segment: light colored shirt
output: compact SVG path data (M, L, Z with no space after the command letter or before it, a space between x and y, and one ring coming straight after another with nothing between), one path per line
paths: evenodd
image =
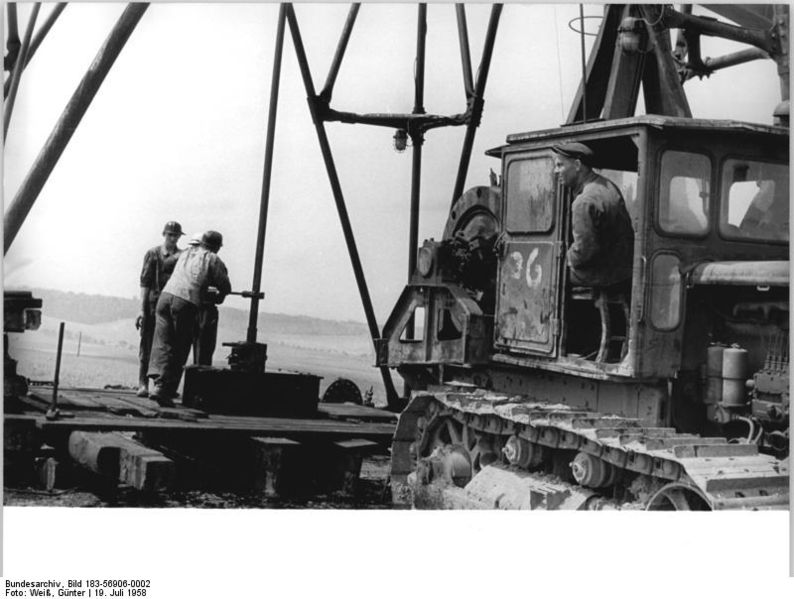
M219 290L214 303L221 303L225 297L231 290L231 286L228 276L226 266L216 254L205 248L200 247L191 247L181 253L172 274L162 292L172 294L198 306L206 300L207 288L211 286Z

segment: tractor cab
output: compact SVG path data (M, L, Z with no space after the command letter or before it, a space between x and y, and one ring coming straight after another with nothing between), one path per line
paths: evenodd
M600 379L622 378L653 379L674 377L687 363L700 364L716 332L698 312L706 302L713 310L734 311L784 300L788 292L788 129L742 123L649 115L610 121L601 121L509 136L506 144L487 153L502 160L501 185L471 189L452 208L442 242L427 241L419 251L417 269L387 323L379 348L379 363L408 371L414 366L460 365L473 367L486 364L536 368ZM635 232L631 281L617 289L576 287L570 283L566 254L571 238L571 192L560 185L554 173L554 145L573 141L586 144L595 154L593 169L619 187ZM467 243L478 248L479 259L462 250ZM493 247L491 262L482 257L482 247ZM416 335L405 334L412 317L416 323ZM490 275L469 276L490 268Z
M494 359L521 355L541 366L540 358L555 358L546 365L621 376L667 377L680 369L687 318L687 288L703 282L702 271L723 264L721 284L732 286L736 296L738 287L765 289L788 270L789 193L788 178L788 129L738 123L649 116L508 136L508 144L490 153L502 156L502 235L496 246L499 262L494 319ZM570 141L586 143L595 153L594 170L619 187L631 218L635 241L631 282L622 289L581 288L571 285L565 252L571 240L570 223L571 192L560 185L553 173L553 145Z
M595 152L594 170L614 183L621 192L636 232L639 175L638 158L641 141L636 131L608 131L588 136L519 135L508 138L508 146L501 148L503 163L502 225L501 236L496 246L499 261L494 328L494 346L497 351L509 354L557 358L556 362L587 365L591 362L599 364L618 364L628 353L628 324L630 319L631 283L610 287L581 287L570 282L565 253L572 239L570 210L573 198L570 190L564 188L555 176L553 146L563 141L585 141Z

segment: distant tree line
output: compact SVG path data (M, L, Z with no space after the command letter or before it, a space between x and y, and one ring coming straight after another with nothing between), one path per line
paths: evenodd
M77 322L87 324L98 324L116 321L124 319L134 319L138 313L140 301L134 298L122 298L45 289L32 289L33 295L43 300L42 312L49 318Z
M43 300L43 313L49 318L88 324L101 324L125 319L134 320L139 311L140 301L136 298L123 298L46 289L32 289L33 295ZM283 334L310 335L361 335L368 336L368 330L365 324L351 321L338 321L321 319L310 317L268 313L260 313L257 326L260 332L266 335L267 331ZM248 311L235 308L220 306L220 316L223 326L242 331L247 330L249 317Z

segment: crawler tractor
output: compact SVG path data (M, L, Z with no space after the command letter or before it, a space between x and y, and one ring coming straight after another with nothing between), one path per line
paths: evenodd
M691 118L678 82L678 99L687 110L670 109L652 95L645 73L646 106L653 114L615 118L614 84L589 109L605 117L589 120L581 103L565 127L507 136L506 144L487 153L501 160L501 175L462 194L452 205L441 241L428 240L418 249L417 266L386 324L378 348L378 364L396 368L413 390L392 442L392 494L396 503L435 508L630 509L693 510L788 508L789 421L789 134L788 127ZM596 171L614 182L623 194L635 234L631 283L622 290L572 286L565 254L570 242L571 193L554 177L554 145L579 141L594 150ZM611 57L615 42L605 42L603 32L594 52ZM598 55L588 66L596 77ZM671 99L660 84L657 97Z

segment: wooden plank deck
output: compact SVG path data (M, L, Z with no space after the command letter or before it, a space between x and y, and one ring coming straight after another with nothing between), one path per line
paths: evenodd
M351 404L319 404L316 415L309 418L297 418L212 414L189 408L161 408L152 400L137 397L133 390L66 388L59 391L58 404L61 416L51 421L44 416L51 403L44 390L36 390L23 400L29 408L23 414L6 414L6 422L12 426L30 422L46 437L50 433L58 435L68 434L74 431L100 432L127 431L162 433L230 434L235 436L286 437L307 441L314 440L331 442L348 439L364 439L375 442L385 449L391 441L397 421L397 414L375 408Z
M133 390L110 389L64 388L59 391L58 404L60 409L70 411L107 411L113 413L152 416L159 408L158 404L150 399L137 397ZM352 404L319 403L317 409L317 417L339 420L348 420L376 422L396 422L398 415L382 409ZM30 393L26 403L32 407L47 411L52 400L43 390ZM202 417L203 413L197 414L195 409L179 408L183 410L190 410L195 416Z
M92 412L54 420L47 420L43 414L30 413L5 415L6 423L12 424L33 421L38 429L45 432L84 430L85 431L160 431L179 432L190 431L208 433L229 433L259 436L289 436L293 437L322 436L328 438L365 438L384 443L389 441L394 431L394 425L386 423L356 423L326 419L267 418L263 417L230 417L215 415L193 421L165 418L144 418L128 416L117 416L100 412Z
M355 419L365 421L397 422L398 414L381 409L368 407L352 404L343 404L321 403L318 406L318 412L326 415L331 418L340 419Z

